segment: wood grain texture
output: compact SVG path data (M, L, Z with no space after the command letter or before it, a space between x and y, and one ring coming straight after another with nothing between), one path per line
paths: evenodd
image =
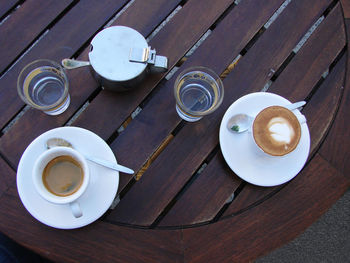
M9 12L15 7L17 6L20 1L21 0L2 0L0 7L0 18L4 16L5 14Z
M184 230L185 262L247 262L263 255L283 244L291 240L301 233L319 217L348 189L349 185L348 181L333 167L317 154L312 161L302 172L297 178L289 183L279 192L258 206L252 208L237 216L222 220L217 223L202 227ZM218 242L211 242L215 240Z
M336 167L349 179L350 171L349 157L350 137L350 130L348 118L349 114L350 96L350 84L349 75L350 69L349 50L348 46L347 53L347 67L345 84L344 89L344 93L338 112L337 116L331 129L325 141L320 150L320 154L331 163ZM350 32L350 20L346 19L346 28L348 36Z
M11 187L15 187L16 183L16 174L8 165L3 158L0 157L0 172L1 170L0 179L1 183L0 184L0 197L5 192Z
M0 34L1 38L0 47L0 73L13 62L20 53L21 53L47 28L50 23L54 21L59 14L73 1L71 0L58 1L36 0L27 0L15 11L11 15L0 27Z
M214 218L220 210L231 197L242 181L236 176L234 174L227 166L220 151L214 157L196 179L188 188L183 195L179 198L171 209L160 222L157 226L176 226L197 224L213 220Z
M274 194L284 186L267 187L263 187L257 186L247 183L242 190L225 211L222 217L232 216L233 214L237 214L242 213L249 209L250 209L254 206L258 205L266 199Z
M206 157L218 143L218 138L212 134L218 134L220 121L225 111L235 98L238 98L247 93L255 91L267 81L268 69L281 64L311 25L316 21L318 17L328 5L328 1L319 1L317 5L307 2L311 6L306 6L304 1L290 3L287 8L240 61L236 67L224 81L225 88L225 97L222 106L215 112L204 118L198 123L187 125L182 129L144 175L138 183L134 185L110 215L109 219L127 223L149 225L155 220L188 180ZM150 135L159 141L159 132L163 131L176 113L170 111L174 101L167 99L172 97L172 86L165 86L161 90L137 117L136 121L143 124L136 129L132 122L128 127L132 127L141 136ZM148 122L153 115L157 112L157 123ZM294 34L280 33L281 26L287 31L294 30ZM135 159L138 155L133 154L131 158ZM127 150L133 144L128 143ZM151 140L144 140L147 144ZM119 145L118 149L123 150ZM254 64L254 69L250 66ZM216 43L220 42L217 38Z
M330 3L330 1L321 1L314 4L307 1L307 8L302 1L293 1L288 4L286 8L277 19L266 31L251 48L246 55L241 58L238 64L227 78L241 78L240 82L235 83L235 89L243 90L245 89L250 90L261 91L272 76L271 72L276 72L291 53L293 49L309 29L316 21ZM257 66L259 70L252 69L252 65L256 65L256 61L260 61ZM232 101L240 97L235 96Z
M114 226L110 224L99 221L83 228L72 230L61 230L48 227L35 220L25 209L18 198L4 194L0 200L1 205L0 214L0 231L6 234L28 248L56 262L128 262L132 263L139 262L183 262L183 255L181 241L181 231L153 231ZM23 225L27 227L23 232Z
M3 136L0 140L0 151L6 152L6 154L15 167L17 165L20 157L26 146L37 136L47 130L63 125L75 112L89 97L98 87L98 85L91 73L88 67L84 68L68 71L70 82L70 89L71 103L67 111L60 115L54 117L46 115L36 110L31 109L22 116L21 121L15 124L8 133ZM88 52L89 48L86 48L82 55L78 59L84 60L88 60ZM9 76L5 74L4 81L15 81L12 74ZM153 23L154 28L164 17L158 17L159 20L155 23L153 17L149 23ZM18 149L14 150L12 146L16 140L16 142L22 141L20 146L18 143ZM129 16L130 22L129 27L133 25L133 21L138 21ZM106 8L106 5L100 2L101 8ZM103 21L107 17L101 18L95 22ZM100 111L97 112L99 119L101 115ZM76 46L72 51L79 48L81 46ZM133 4L130 11L132 15ZM67 14L64 19L69 19ZM92 4L85 6L90 8ZM105 124L101 127L108 127ZM150 13L147 17L152 17ZM37 125L32 125L34 121ZM107 15L105 11L104 13L105 17ZM118 23L117 19L114 23ZM59 33L61 29L57 29ZM6 93L6 97L10 94ZM77 10L72 15L76 14ZM45 49L45 46L41 48ZM162 14L165 16L166 13ZM0 81L1 84L2 79Z
M60 61L64 58L73 56L104 24L109 19L122 7L126 0L118 1L105 1L92 0L90 1L81 1L78 3L55 24L53 28L38 41L35 46L30 49L0 80L0 110L2 114L0 116L0 127L4 127L18 111L20 111L24 104L20 99L15 88L18 75L24 66L34 60L41 58L45 58ZM82 87L71 86L71 90L77 89ZM40 119L41 114L37 113L36 121ZM19 28L25 32L27 28L21 27ZM81 16L81 19L76 18Z
M313 155L318 149L325 138L329 136L328 133L331 126L337 113L342 96L345 78L345 71L347 56L344 55L311 99L308 103L302 113L306 116L310 132L311 140L311 144L310 155Z
M338 3L335 7L313 33L304 45L286 67L267 91L275 93L294 101L304 100L311 92L314 87L321 78L323 73L327 71L332 63L345 46L346 42L345 28L340 5Z
M342 7L344 15L345 20L346 19L350 18L350 1L348 0L340 0Z
M138 31L146 37L155 29L155 25L160 24L181 2L181 0L166 1L162 0L151 0L147 1L136 1L132 3L132 7L127 9L118 17L117 22L118 25L130 26L130 16L137 17L132 24L132 28ZM112 24L116 26L116 23Z

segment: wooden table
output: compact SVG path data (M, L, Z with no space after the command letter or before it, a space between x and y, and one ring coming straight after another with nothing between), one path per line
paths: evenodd
M288 242L301 233L327 210L349 187L350 127L348 115L350 107L350 89L347 71L349 63L347 37L350 14L350 3L346 1L316 0L311 1L295 0L285 3L285 8L272 23L267 23L284 1L234 0L174 0L128 1L86 0L82 1L64 0L58 1L36 0L19 1L3 0L0 7L0 113L0 169L1 173L0 196L0 230L21 244L50 259L61 262L235 262L252 260ZM116 207L107 211L99 220L82 228L71 230L54 229L35 220L22 205L16 189L16 170L22 154L31 141L44 132L60 126L78 126L94 132L107 142L120 162L137 171L135 177L121 173ZM283 185L268 188L256 186L243 181L233 173L225 162L219 146L219 128L222 117L228 107L241 96L263 90L278 94L291 101L306 100L307 104L302 111L307 118L311 136L311 151L305 167L294 179ZM149 75L135 90L124 93L114 93L103 89L94 79L88 67L69 71L71 103L67 111L55 117L25 107L16 92L16 79L23 66L39 57L59 61L68 57L87 60L91 38L104 27L111 25L125 25L137 30L148 39L151 46L169 59L169 69L180 68L171 76L167 73ZM208 66L222 76L225 88L224 102L217 111L196 123L185 123L176 115L173 88L174 79L181 70L194 65ZM294 49L317 20L319 24L300 49ZM202 42L194 52L188 52L201 38Z

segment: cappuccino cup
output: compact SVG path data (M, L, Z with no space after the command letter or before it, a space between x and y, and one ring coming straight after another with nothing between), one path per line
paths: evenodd
M78 198L84 193L88 186L90 177L89 168L86 159L77 151L68 147L54 147L42 153L35 162L32 173L32 179L36 190L41 197L52 203L62 205L69 205L69 206L74 217L78 218L82 216L83 212L78 202Z
M284 156L290 153L296 149L300 141L302 133L301 124L306 122L305 116L301 114L296 115L290 110L282 106L271 106L264 109L258 113L253 122L252 129L253 141L260 151L270 156Z

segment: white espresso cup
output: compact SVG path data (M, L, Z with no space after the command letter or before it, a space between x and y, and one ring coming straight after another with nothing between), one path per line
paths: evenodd
M299 144L302 136L302 129L301 125L306 122L306 118L298 111L292 111L282 106L270 106L260 111L255 118L251 130L252 138L256 147L258 152L268 156L277 157L284 156L294 151Z
M36 190L42 198L52 203L62 205L69 205L73 215L77 218L82 216L83 212L78 202L78 200L86 190L88 186L90 177L89 167L85 158L77 151L68 147L54 147L44 152L39 156L34 165L32 175L33 182Z

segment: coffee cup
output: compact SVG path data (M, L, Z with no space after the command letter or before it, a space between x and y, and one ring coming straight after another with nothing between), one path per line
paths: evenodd
M86 159L77 151L68 147L54 147L42 153L37 159L34 165L32 173L32 179L36 190L42 198L52 203L62 205L69 205L73 215L77 218L82 216L83 212L78 202L78 200L86 190L88 186L90 177L89 168Z
M258 113L253 122L252 129L253 140L259 151L271 156L279 157L287 155L295 150L300 142L302 134L301 124L306 122L305 116L300 113L296 114L287 108L280 106L272 106L265 108Z

